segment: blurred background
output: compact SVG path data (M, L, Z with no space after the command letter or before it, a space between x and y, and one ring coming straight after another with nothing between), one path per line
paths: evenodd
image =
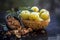
M0 0L0 23L4 23L4 18L6 15L7 14L6 11L12 9L10 8L14 8L14 10L18 9L20 7L27 7L38 6L41 10L43 8L49 10L51 18L51 22L50 23L46 29L48 33L49 36L54 36L60 34L60 0Z

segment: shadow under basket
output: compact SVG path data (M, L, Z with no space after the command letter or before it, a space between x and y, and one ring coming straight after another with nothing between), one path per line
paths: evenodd
M28 27L33 29L34 30L39 29L43 29L44 28L45 29L48 25L50 23L50 19L43 21L37 21L25 20L22 19L22 21L25 27Z

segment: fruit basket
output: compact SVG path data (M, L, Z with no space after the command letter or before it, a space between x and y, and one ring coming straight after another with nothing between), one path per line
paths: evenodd
M45 21L36 21L24 20L22 18L22 21L25 27L27 27L31 28L35 30L36 29L42 29L47 27L50 21L50 19L49 19Z
M48 25L50 21L50 18L49 11L45 10L47 9L41 9L39 12L39 8L35 6L34 6L31 8L32 12L28 10L22 10L22 11L19 16L20 16L24 26L27 27L34 29L32 30L39 29L43 29L44 28L45 29Z

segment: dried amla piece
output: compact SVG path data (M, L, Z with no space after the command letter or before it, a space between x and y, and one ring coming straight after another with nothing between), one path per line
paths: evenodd
M13 31L15 35L17 38L21 38L21 32L19 30L15 30Z

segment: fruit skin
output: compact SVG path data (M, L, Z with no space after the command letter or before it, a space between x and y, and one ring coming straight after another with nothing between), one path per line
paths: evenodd
M43 20L47 20L50 16L49 13L50 12L45 9L41 9L39 15Z
M39 22L40 21L44 21L40 16Z
M23 10L20 15L22 19L29 19L30 12L27 10Z
M48 11L45 9L41 9L40 12L41 13L46 12L44 11Z
M44 20L50 19L49 18L49 13L47 12L43 12L45 13L42 13L40 17Z
M34 11L34 12L38 12L39 10L39 8L35 6L34 6L30 9Z
M40 21L41 19L39 16L38 12L32 12L29 17L30 20L35 21Z
M39 13L41 14L38 15L40 15L45 12L47 12L48 16L49 15L49 11L48 11L45 9L41 9Z

